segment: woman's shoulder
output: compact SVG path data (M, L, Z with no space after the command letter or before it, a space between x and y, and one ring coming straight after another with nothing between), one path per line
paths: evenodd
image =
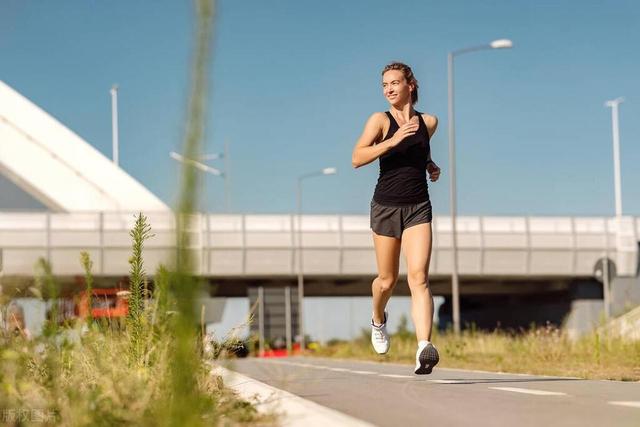
M429 129L431 129L437 127L438 121L438 120L437 116L427 113L420 113L422 117Z
M375 112L371 114L370 119L381 120L388 120L388 117L386 112Z
M390 121L386 113L384 112L375 112L370 115L370 116L368 120L368 123L372 123L382 127L388 124Z

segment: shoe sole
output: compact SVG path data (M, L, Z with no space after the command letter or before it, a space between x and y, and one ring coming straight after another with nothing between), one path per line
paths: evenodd
M420 352L419 359L420 367L413 372L418 375L427 375L432 373L433 367L435 367L439 361L439 355L435 347L431 346L427 346Z
M386 351L381 353L382 352L378 352L374 347L374 352L375 350L376 354L380 355L384 355L388 353L389 350Z
M378 351L372 343L372 346L375 352L380 355L384 355L388 353L390 349L390 345L389 347L386 351L382 352L378 352Z

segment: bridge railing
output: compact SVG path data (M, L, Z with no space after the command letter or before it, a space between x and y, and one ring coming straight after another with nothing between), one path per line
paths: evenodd
M237 215L197 214L189 221L190 246L196 252L198 272L208 276L288 276L297 273L296 254L301 236L304 273L319 275L368 275L377 272L368 215L303 215L300 222L296 215ZM640 233L640 221L633 217L624 217L620 220L606 217L534 217L464 216L457 219L460 274L477 276L591 276L597 261L606 256L614 261L619 275L634 275L638 267L638 237ZM4 274L30 275L37 260L41 257L50 260L57 274L66 275L82 274L79 258L79 251L88 251L92 258L96 275L123 275L128 272L131 241L129 234L135 220L134 213L28 213L0 212L0 248ZM171 265L175 254L175 216L170 213L147 213L154 235L145 245L145 262L151 274L160 263ZM431 275L450 275L452 238L450 216L436 216L433 221L433 252L431 262ZM406 265L401 260L401 272L406 272Z

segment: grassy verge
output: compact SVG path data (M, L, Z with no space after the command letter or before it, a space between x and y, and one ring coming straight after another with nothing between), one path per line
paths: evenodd
M640 341L632 342L595 333L587 335L577 340L572 340L561 330L550 326L534 328L516 334L505 331L483 332L472 329L463 331L459 337L451 332L440 333L435 332L431 339L439 350L441 358L438 366L443 367L560 376L572 376L591 379L607 379L627 381L640 381ZM347 342L332 342L318 348L315 355L342 358L352 358L385 362L415 363L416 342L413 333L406 330L406 318L398 333L392 335L390 352L382 357L374 353L370 341L370 332L364 330L360 338Z
M181 275L161 267L157 272L154 298L150 299L141 283L146 283L142 253L144 241L150 236L145 216L139 215L132 233L133 243L129 297L131 308L127 319L94 319L90 316L63 320L58 317L57 284L50 265L45 260L40 260L36 287L33 291L49 302L50 314L42 334L33 338L24 335L18 327L0 333L0 412L3 422L13 425L41 424L78 426L147 425L263 425L275 422L274 416L258 414L252 405L238 398L224 386L220 378L211 374L210 360L206 357L202 347L197 323L190 324L188 333L183 330L185 322L174 288L185 282ZM91 261L86 253L82 254L87 292L92 286ZM188 394L184 390L184 382L190 386ZM176 357L180 351L189 354Z

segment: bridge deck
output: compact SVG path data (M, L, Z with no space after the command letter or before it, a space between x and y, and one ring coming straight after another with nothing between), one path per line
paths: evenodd
M191 246L197 253L199 274L213 277L266 276L289 276L297 273L296 254L298 235L302 236L303 265L305 274L321 275L375 275L376 268L368 217L361 215L303 215L300 224L296 215L194 215L190 227ZM464 275L489 276L592 276L596 262L607 254L615 262L618 275L635 275L638 267L638 237L640 233L640 221L633 217L614 218L598 217L496 217L458 217L458 237L460 273ZM67 275L83 274L78 255L81 250L88 251L93 259L95 274L106 276L127 274L131 246L129 231L134 222L134 213L24 213L0 212L0 268L5 275L31 275L37 258L43 257L51 261L56 274ZM154 235L145 245L145 260L148 272L153 272L160 263L171 264L175 250L175 218L171 213L148 214ZM431 266L431 276L446 276L451 272L451 218L437 215L434 219L434 249ZM403 260L400 272L407 271Z

